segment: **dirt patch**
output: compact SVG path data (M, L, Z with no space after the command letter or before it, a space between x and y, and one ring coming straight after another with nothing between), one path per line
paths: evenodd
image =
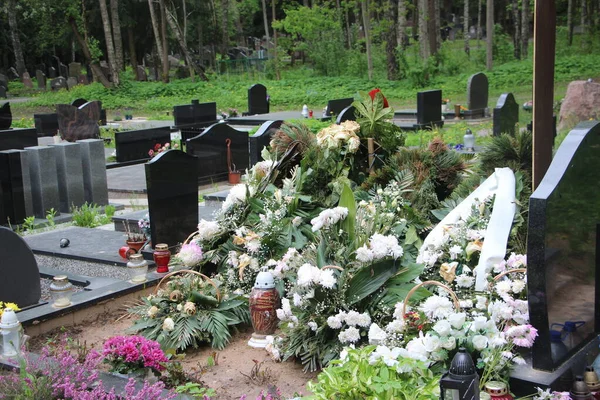
M304 373L300 364L292 362L274 362L264 350L251 348L247 344L252 332L250 328L234 335L229 345L222 351L217 352L208 346L198 349L188 349L182 363L186 372L193 373L202 370L202 381L217 392L215 399L224 400L238 400L246 393L248 400L254 400L261 390L267 391L268 386L275 386L279 388L284 398L290 398L295 394L304 395L311 394L306 388L307 381L316 379L316 373ZM60 328L49 333L32 339L29 346L32 351L38 351L44 344L65 334L71 339L92 349L101 350L104 341L110 337L124 334L125 330L132 325L132 320L128 318L122 318L109 313L100 315L94 322L69 328ZM216 365L207 367L208 359L212 356L216 361ZM256 374L256 364L260 364L260 368Z

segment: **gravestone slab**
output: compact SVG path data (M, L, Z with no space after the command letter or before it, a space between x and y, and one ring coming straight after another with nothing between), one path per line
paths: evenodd
M268 121L262 124L255 134L249 137L249 142L250 162L249 167L253 166L257 163L262 160L261 154L264 148L269 146L271 138L278 128L279 129L283 121L279 120L275 121Z
M138 65L137 68L137 80L140 81L148 81L148 75L147 75L145 67L141 65Z
M68 67L65 65L61 63L59 63L59 76L67 78L68 77L69 77Z
M345 98L341 99L329 100L327 104L324 117L326 116L328 117L335 116L339 114L346 108L352 105L355 99L351 98Z
M0 258L2 262L0 265L0 273L3 277L0 281L0 301L16 303L21 308L33 305L39 302L41 295L41 291L39 270L34 255L24 240L17 234L8 228L0 227Z
M88 76L84 74L80 74L78 78L78 84L83 85L88 85L89 83L89 81Z
M75 87L78 83L78 79L74 77L71 77L67 78L67 86L69 90Z
M73 77L77 79L78 79L81 73L81 64L76 62L73 62L68 65L69 77Z
M149 71L148 80L151 81L157 81L158 79L158 73L157 69L151 66L150 68L149 66Z
M37 133L35 129L30 128L28 129L11 129L0 131L0 150L4 150L17 149L21 150L27 147L33 146L37 146L38 142L38 137Z
M0 98L7 98L6 89L4 86L0 85Z
M83 176L83 168L81 160L81 145L78 143L66 143L51 144L55 147L56 165L60 203L60 211L66 213L70 213L73 206L79 207L85 203Z
M498 136L504 133L507 133L514 136L516 132L516 125L519 120L519 107L512 93L505 93L500 96L493 113L493 135Z
M149 150L153 149L158 143L162 147L165 143L170 143L170 127L157 128L128 131L121 131L115 132L115 142L117 162L124 162L136 160L150 159Z
M99 108L98 104L90 104L96 102L91 102L79 108L69 105L56 105L59 130L62 139L73 142L78 140L87 139L98 138L100 134L98 123L99 117Z
M431 91L417 92L417 124L414 125L415 129L430 129L434 126L443 126L441 110L442 100L442 90L429 90Z
M10 67L7 73L10 80L18 80L20 77L17 71L14 67Z
M597 178L597 171L600 165L596 150L600 147L600 121L587 121L580 124L569 133L560 146L540 184L530 198L527 246L527 270L529 314L531 323L539 332L532 349L533 368L552 371L568 360L576 351L597 338L600 331L600 233L600 182ZM567 321L584 321L571 336L568 346L568 353L561 357L552 354L550 332L553 323L563 324Z
M50 79L54 79L58 77L56 68L52 67L49 67L48 71L48 75Z
M489 85L487 76L482 73L477 73L470 77L467 84L467 110L463 113L466 118L480 118L485 116L485 111L488 106L488 97Z
M7 91L8 89L8 81L9 81L6 75L0 74L0 86L3 86Z
M355 121L356 119L355 114L355 110L354 106L350 105L342 110L338 115L336 121L337 124L341 124L342 122L349 121Z
M0 131L2 130L6 130L10 128L12 124L12 113L9 102L7 102L1 107L0 108Z
M85 200L91 204L93 203L101 206L108 204L108 193L106 169L104 143L102 139L87 139L77 141L81 146L82 163Z
M174 118L174 123L176 127L197 126L203 126L205 127L213 124L217 122L217 107L215 102L205 103L201 103L197 100L192 100L192 104L186 105L174 106L173 114Z
M58 124L58 115L55 113L45 113L43 114L34 114L34 118L35 128L39 137L52 136L57 136L59 127Z
M36 70L36 77L38 88L39 89L46 90L46 77L44 73L40 70Z
M44 63L40 63L35 66L36 72L37 74L37 70L41 71L45 76L47 73L47 68L45 64Z
M198 161L195 157L178 150L170 150L160 154L145 165L149 215L151 223L151 238L153 245L164 243L173 246L183 242L189 234L197 229L198 219Z
M0 224L22 224L26 217L33 215L30 185L26 151L20 150L8 150L4 151L0 151L0 200L3 204L4 214L4 219L0 220Z
M54 147L44 146L26 147L31 182L31 187L34 215L38 218L46 218L46 214L50 209L54 209L59 216L59 212L60 204L56 168L55 151Z
M52 92L53 91L57 91L63 89L68 89L67 80L63 77L59 76L58 78L52 79L50 84Z
M26 88L33 89L33 83L29 73L27 72L23 73L22 82Z
M248 115L264 114L269 113L269 102L267 93L267 89L264 85L260 84L256 84L251 86L248 90Z
M226 139L231 140L231 148L232 162L238 171L243 171L249 167L249 141L247 133L239 131L224 123L221 123L213 125L197 136L186 141L186 152L197 157L197 163L199 183L214 182L227 180L229 171L227 160L227 148Z

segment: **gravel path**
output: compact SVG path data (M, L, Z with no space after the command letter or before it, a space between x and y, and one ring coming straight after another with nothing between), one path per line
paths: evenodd
M62 258L38 255L35 255L38 265L80 275L94 277L103 277L114 278L122 280L128 280L129 276L125 267L115 266L105 264Z

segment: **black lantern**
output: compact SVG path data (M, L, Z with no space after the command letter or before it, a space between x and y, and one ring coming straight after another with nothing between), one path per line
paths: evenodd
M479 377L476 372L474 363L471 357L465 348L459 348L458 352L454 357L452 361L448 372L443 375L440 381L441 400L480 400Z

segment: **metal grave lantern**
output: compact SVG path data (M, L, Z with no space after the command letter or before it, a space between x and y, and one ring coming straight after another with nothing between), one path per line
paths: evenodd
M448 372L443 375L440 381L440 390L441 400L480 400L479 377L476 371L472 358L465 348L460 348L452 361Z

